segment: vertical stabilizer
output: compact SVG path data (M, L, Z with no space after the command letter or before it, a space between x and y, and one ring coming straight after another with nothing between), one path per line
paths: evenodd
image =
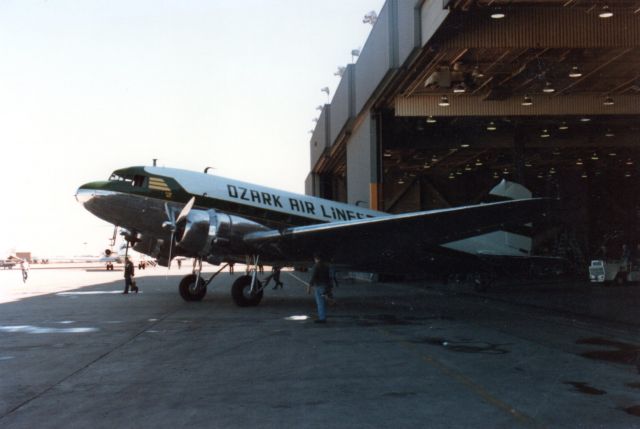
M514 228L497 231L468 238L445 244L443 246L451 249L473 254L482 255L511 256L530 256L532 246L531 229L531 223ZM508 181L504 179L490 191L488 200L493 202L498 201L514 200L531 198L532 194L528 189L517 183Z
M503 197L506 199L514 200L523 199L527 199L532 197L532 193L528 189L521 185L517 183L508 181L504 179L491 190L489 194L494 196Z

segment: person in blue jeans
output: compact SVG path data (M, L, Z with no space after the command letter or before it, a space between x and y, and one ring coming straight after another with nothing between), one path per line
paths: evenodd
M326 323L326 301L327 295L331 293L331 274L329 265L325 263L321 255L317 254L313 256L315 263L313 267L310 281L307 290L307 294L311 292L311 287L315 288L315 298L317 306L318 318L313 322L318 323Z

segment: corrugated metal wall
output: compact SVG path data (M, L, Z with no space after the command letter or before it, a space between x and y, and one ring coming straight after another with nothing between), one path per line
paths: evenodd
M331 106L326 103L323 108L311 138L310 145L310 160L312 166L316 164L326 149L330 145L329 136L329 127Z

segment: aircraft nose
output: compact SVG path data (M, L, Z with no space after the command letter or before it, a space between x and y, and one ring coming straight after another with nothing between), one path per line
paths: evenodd
M92 182L81 185L76 192L75 197L77 201L87 207L88 203L93 202L103 189L104 187L104 182Z
M93 189L88 188L83 185L83 186L79 187L75 195L76 200L83 205L88 202L95 197L95 190Z

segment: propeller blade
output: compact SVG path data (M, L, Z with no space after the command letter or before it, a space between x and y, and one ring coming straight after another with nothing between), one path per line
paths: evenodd
M175 215L173 211L169 206L168 203L165 202L164 207L165 207L165 211L169 223L175 226Z
M172 230L171 235L169 251L167 266L167 267L169 271L171 267L172 251L174 238L175 232L176 231Z
M193 206L195 202L195 197L192 197L181 211L176 221L176 223L180 222L182 219L186 218L189 213L193 207Z
M169 271L171 267L172 251L174 244L175 234L177 227L177 223L183 219L187 217L193 206L195 202L195 197L192 197L184 207L179 214L177 220L175 217L175 212L169 207L168 203L165 202L164 206L167 217L168 220L163 223L163 228L171 230L171 234L167 267Z

